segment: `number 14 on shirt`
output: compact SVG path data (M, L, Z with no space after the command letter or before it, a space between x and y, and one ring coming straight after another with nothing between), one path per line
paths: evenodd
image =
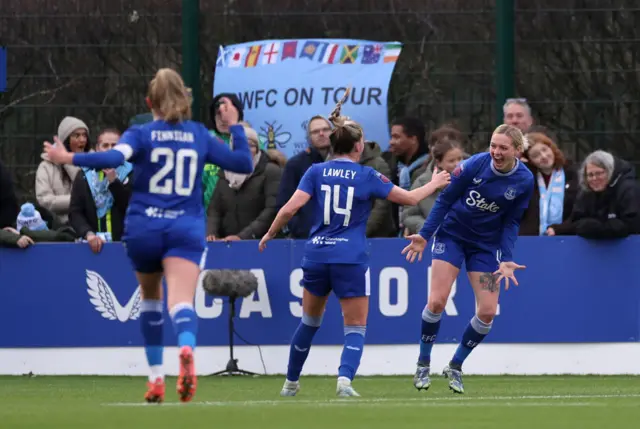
M322 184L321 186L321 190L324 194L324 225L331 225L331 208L335 214L344 216L343 226L348 227L351 216L351 211L353 204L354 194L355 190L353 186L348 186L347 189L346 206L343 208L340 207L340 194L341 186L337 184L333 185L333 190L330 185Z

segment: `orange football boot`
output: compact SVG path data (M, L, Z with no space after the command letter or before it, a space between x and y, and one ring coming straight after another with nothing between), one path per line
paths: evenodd
M183 346L180 351L179 359L180 361L180 371L177 383L177 391L181 402L188 402L192 400L195 394L197 383L197 379L195 371L194 356L192 348L188 346Z

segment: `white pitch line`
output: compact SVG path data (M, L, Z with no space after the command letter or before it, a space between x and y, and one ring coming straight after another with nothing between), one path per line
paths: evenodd
M501 401L556 400L600 399L613 398L639 398L640 394L602 394L600 395L536 395L514 396L491 396L469 397L433 397L411 398L351 398L318 400L293 398L277 400L225 401L203 401L186 404L174 402L164 403L160 406L239 406L244 407L248 406L277 405L311 405L320 406L343 405L390 404L397 405L409 402L420 402L422 406L443 405L449 402L452 406L461 405L467 406L474 402ZM138 402L119 402L115 403L103 403L102 406L125 407L158 406L157 404L150 404ZM540 406L571 406L570 403L541 403ZM511 405L509 406L527 406L525 402Z

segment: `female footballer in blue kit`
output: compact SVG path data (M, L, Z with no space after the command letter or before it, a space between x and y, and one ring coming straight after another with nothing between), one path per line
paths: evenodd
M280 210L267 233L258 245L261 252L265 249L267 241L273 238L301 207L311 201L315 210L315 220L306 245L302 262L303 276L302 320L294 334L291 345L287 376L281 392L281 396L295 396L300 389L299 378L314 336L321 325L329 293L333 291L339 299L343 312L345 341L340 363L337 386L337 396L359 396L351 385L361 360L367 321L369 288L366 226L374 198L384 198L402 205L414 205L448 183L449 177L447 172L437 173L429 184L409 192L395 186L385 177L371 168L357 164L364 149L363 131L360 125L340 115L341 101L328 119L335 126L330 136L333 159L323 163L315 164L308 169L291 199Z
M433 237L431 286L427 304L422 314L422 332L419 357L413 385L419 390L430 388L430 363L431 351L439 329L441 317L453 285L464 261L477 303L477 311L463 334L461 342L444 373L450 379L449 388L457 393L463 393L462 364L470 353L489 333L497 308L501 279L506 279L505 289L509 288L509 279L517 285L514 270L526 268L513 262L512 253L518 234L520 221L533 192L534 178L529 169L517 159L524 146L524 136L518 128L508 125L501 125L495 129L491 139L490 151L474 155L454 170L451 177L451 184L442 191L419 234L408 236L411 242L403 251L409 261L421 260L427 241Z
M51 162L95 168L115 168L127 160L134 164L131 198L127 212L123 240L141 289L140 317L146 355L151 373L145 398L147 402L163 403L165 392L163 364L163 296L162 279L164 275L167 285L167 305L177 336L180 366L177 388L180 401L187 402L193 398L197 384L194 360L197 329L197 317L193 305L197 281L206 257L205 220L201 174L205 163L213 163L226 170L247 174L253 170L252 159L243 127L237 124L237 109L221 107L222 119L229 123L235 149L233 152L224 144L211 136L203 125L191 120L191 97L179 74L170 69L160 69L149 85L147 103L154 117L154 122L128 129L121 137L114 149L104 152L76 154L68 153L56 136L54 146L45 141L44 146Z

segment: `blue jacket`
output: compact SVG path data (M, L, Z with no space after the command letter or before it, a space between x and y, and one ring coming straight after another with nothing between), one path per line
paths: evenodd
M296 190L304 174L311 165L316 163L320 163L325 161L320 153L312 147L308 147L305 151L300 152L288 160L284 168L280 184L277 201L278 210L289 200ZM313 222L314 211L312 204L307 204L298 211L288 224L288 237L296 239L307 239Z

